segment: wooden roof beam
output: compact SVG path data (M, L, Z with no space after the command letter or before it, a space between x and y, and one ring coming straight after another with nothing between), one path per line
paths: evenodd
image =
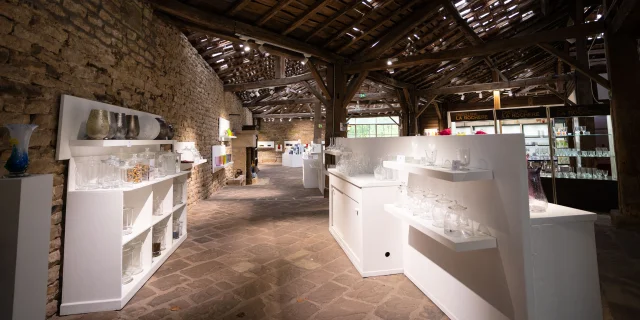
M265 80L256 82L236 84L230 84L224 85L224 91L229 92L234 92L243 91L251 89L257 89L274 87L287 85L296 83L304 81L313 80L314 76L310 73L306 73L301 75L290 77L278 79Z
M302 98L298 99L281 99L277 100L261 101L254 103L254 106L259 107L257 106L280 105L291 105L308 103L312 103L321 102L316 98ZM367 93L362 97L355 95L350 99L349 103L352 103L356 101L375 101L379 100L394 99L398 97L393 93ZM243 106L249 106L249 103L244 103Z
M574 75L570 74L564 74L553 78L545 77L534 78L518 80L497 82L485 83L441 88L421 90L419 91L419 95L424 96L454 94L482 91L491 91L495 90L506 89L536 85L554 84L559 81L568 81L572 79Z
M612 33L625 32L631 32L636 34L634 35L638 35L640 31L638 27L640 24L640 0L623 0L618 9L610 24L611 30Z
M286 35L298 28L324 7L336 0L319 0L311 6L292 24L284 31L283 30L282 35Z
M316 27L314 32L309 35L305 40L307 42L312 38L315 36L322 30L328 26L344 14L345 14L358 6L362 4L362 1L355 1L341 11L336 11L331 17L326 20L320 25Z
M516 37L503 40L498 40L478 45L455 49L446 50L430 53L399 58L393 64L394 68L415 66L416 65L435 63L443 61L461 59L467 57L482 56L491 54L534 45L545 42L559 41L571 38L579 37L604 32L605 28L604 23L600 22L592 23L545 31L525 36ZM350 64L345 67L345 72L350 73L356 73L365 70L381 70L389 68L386 58L369 62L363 62Z
M559 59L573 67L579 72L583 74L599 84L608 90L611 90L611 85L609 80L605 79L597 73L589 69L589 67L582 64L578 61L567 54L558 50L551 45L544 43L546 44L538 44L538 46L547 52L555 56Z
M355 76L354 76L347 86L344 101L344 107L346 107L351 100L362 85L366 78L368 74L368 71L364 71Z
M390 30L383 35L379 40L370 45L367 46L352 58L356 61L365 61L377 58L393 46L408 33L421 24L430 17L430 13L439 6L438 2L432 1L418 8Z
M226 13L227 15L232 16L236 14L236 13L240 11L247 5L252 1L250 0L238 0Z
M244 36L296 52L303 53L331 62L342 60L341 56L327 50L321 49L307 43L243 22L231 19L225 16L209 12L204 12L198 9L175 0L150 0L157 10L178 18L188 23L182 23L187 26L193 25L197 28L208 33L212 33L221 38L228 39L231 37L236 39L240 36Z
M394 1L395 0L383 0L383 2L374 7L367 12L363 13L359 18L355 20L349 25L340 30L336 33L332 35L330 39L326 41L323 47L327 47L336 40L346 33L353 30L353 28L358 26L361 22L368 18L372 14L382 9Z
M331 94L330 94L326 84L316 66L316 64L313 60L309 60L308 63L308 67L316 83L320 89L321 91L325 96L327 100L331 100L332 98ZM326 69L325 72L326 74Z
M294 0L282 0L275 2L278 3L274 6L264 15L256 22L256 25L261 26L269 20L274 16L281 10L292 2Z
M308 81L304 81L303 84L307 89L310 92L320 101L323 105L328 106L330 105L326 98L324 97L323 97L321 93L312 86Z
M554 95L543 95L539 96L509 97L501 97L501 108L518 107L537 105L559 105L564 104L563 100ZM463 111L481 109L493 109L493 101L488 101L486 102L480 102L458 103L448 104L448 111Z

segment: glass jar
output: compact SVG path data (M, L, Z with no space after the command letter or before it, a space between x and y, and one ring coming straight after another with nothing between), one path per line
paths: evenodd
M123 235L127 235L132 233L133 224L134 220L133 213L133 208L129 207L124 207L123 210Z
M403 181L398 187L395 205L399 208L406 208L408 196L407 192L408 192L407 186Z
M181 225L179 219L175 219L173 220L172 233L172 238L175 240L179 239L181 235L180 234Z
M132 275L136 275L142 273L144 269L143 263L142 246L143 242L140 240L136 239L131 242L132 252L132 258L131 271Z
M435 201L435 205L433 209L432 215L433 221L432 225L435 227L444 228L444 222L445 218L448 208L452 203L452 201L443 196L436 200Z
M133 257L133 248L129 245L128 245L123 248L122 267L122 284L126 284L130 283L133 279L132 274L132 268L131 268Z
M176 174L176 154L169 152L165 152L158 153L157 162L159 171L159 175L162 177L169 175Z
M413 187L415 188L409 188L409 209L413 216L417 216L421 214L422 214L422 203L424 199L424 192L421 188L417 187Z
M439 195L434 193L429 189L425 194L423 204L423 214L419 216L425 220L429 220L433 219L433 214L434 206L436 205L436 201L439 197Z
M129 187L133 185L133 182L128 178L128 174L129 172L133 167L129 161L130 160L120 160L119 163L119 182L122 187Z
M156 153L149 150L151 149L145 147L145 151L139 155L147 162L148 168L148 180L152 180L156 178L157 173L156 162Z
M157 257L161 255L162 251L165 250L165 237L166 225L160 226L161 225L157 225L153 227L152 238L152 255L153 257Z
M457 203L457 201L450 205L445 216L444 225L444 233L450 236L458 237L462 235L463 230L470 231L473 235L473 228L469 229L466 228L468 224L468 217L464 216L467 208ZM460 223L464 221L466 223Z
M530 212L535 213L539 213L546 212L548 206L548 202L546 196L542 187L540 175L541 168L540 167L536 168L528 168L528 190L529 206Z
M115 188L119 188L120 186L118 172L118 166L119 164L117 159L114 155L110 155L107 159L100 161L102 162L101 166L100 183L101 187L106 189Z
M173 173L179 173L181 170L181 158L182 154L180 153L174 153L175 157L175 172Z
M179 205L183 203L183 184L181 183L175 183L174 186L173 191L174 199L173 197L173 202L174 206Z

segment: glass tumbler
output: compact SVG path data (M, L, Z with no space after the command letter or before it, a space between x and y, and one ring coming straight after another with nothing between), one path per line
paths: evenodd
M154 195L153 204L153 215L156 216L162 216L163 214L163 200L160 195Z
M444 222L445 218L448 208L453 202L443 196L437 200L432 212L433 221L432 225L435 227L444 228Z
M133 257L133 248L128 245L123 248L122 255L123 253L122 262L122 284L126 284L130 283L133 279L132 275L132 268L131 268Z
M153 227L152 240L152 255L153 257L157 257L161 255L162 251L165 250L165 237L166 225L162 226L157 225Z
M174 183L173 194L174 195L173 202L174 206L177 205L182 204L183 202L183 184L181 183L176 183L175 185Z
M461 170L468 170L467 167L469 166L470 162L470 149L468 148L459 148L457 149L456 150L456 158L459 162L460 166L462 167Z
M123 210L123 235L127 235L132 233L134 219L133 216L133 208L128 207L124 207Z
M131 242L132 252L132 257L131 270L132 275L136 275L141 273L144 270L143 265L142 246L143 242L140 240L135 240Z
M433 213L434 207L439 196L439 195L434 193L430 190L427 190L429 191L425 193L423 204L423 213L420 217L426 220L432 220L433 218Z

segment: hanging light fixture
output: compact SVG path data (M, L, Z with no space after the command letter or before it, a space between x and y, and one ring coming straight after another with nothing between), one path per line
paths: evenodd
M464 101L465 99L465 94L461 94L461 100Z
M482 99L483 97L482 92L479 92L479 98Z
M248 41L245 41L244 44L244 50L245 52L249 52L251 49Z

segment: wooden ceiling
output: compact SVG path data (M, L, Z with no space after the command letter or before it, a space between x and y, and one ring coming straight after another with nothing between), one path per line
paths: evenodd
M291 48L276 47L253 40L250 34L232 34L201 29L188 24L179 24L193 45L219 76L225 84L248 83L309 73L303 50L318 52L317 60L338 59L351 63L384 59L393 63L387 70L378 71L386 77L414 85L418 89L429 89L489 82L514 80L554 75L569 72L569 67L559 62L558 57L535 45L486 55L405 67L393 67L395 59L473 46L541 31L570 26L570 1L520 0L283 0L180 0L181 3L201 12L216 14L253 27L276 34L293 43ZM315 81L311 81L264 89L245 90L237 94L258 114L274 106L255 106L257 101L314 99ZM395 89L369 77L358 92L384 95L384 100L362 100L365 106L385 108L396 107ZM518 95L551 95L555 89L543 86L521 88L505 94ZM598 1L586 1L595 3L584 8L587 21L598 21L603 13ZM602 56L603 40L595 35L589 44L594 60ZM571 44L565 41L557 41L552 48L571 56ZM482 98L479 93L466 94L466 101L488 101L490 95L487 91ZM437 97L442 101L459 103L462 98L458 93ZM307 112L309 105L288 106L286 112ZM274 112L283 113L286 107L282 105Z

